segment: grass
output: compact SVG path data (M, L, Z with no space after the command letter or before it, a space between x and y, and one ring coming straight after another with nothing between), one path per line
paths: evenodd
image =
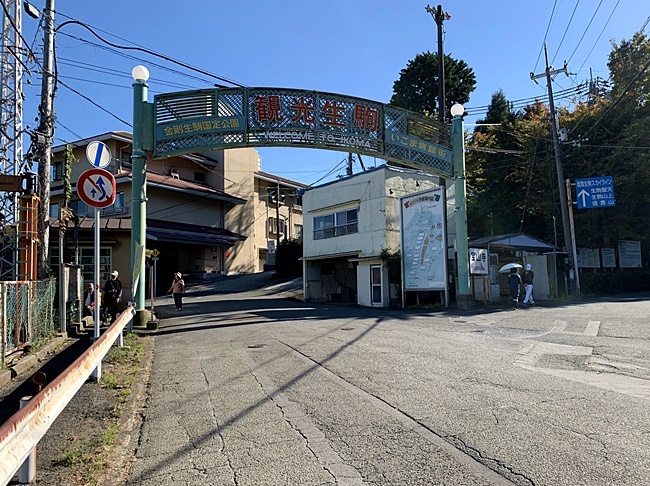
M104 359L103 371L100 385L108 389L119 391L116 397L116 403L112 411L112 419L109 426L100 437L78 444L63 453L52 465L74 469L75 474L70 474L79 478L78 484L91 485L96 485L103 471L108 465L109 455L118 442L120 430L118 420L123 410L124 404L131 394L130 387L137 373L141 368L141 362L145 352L148 338L131 333L124 338L124 346L120 348L113 348Z

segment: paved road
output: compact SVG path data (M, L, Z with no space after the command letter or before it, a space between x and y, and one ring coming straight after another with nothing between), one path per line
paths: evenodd
M644 295L554 307L537 307L514 312L485 309L464 312L394 311L307 304L285 299L290 283L272 293L257 291L214 295L208 286L186 298L183 313L174 313L170 303L157 308L163 318L156 340L150 388L129 485L373 484L520 485L643 485L650 479L650 328L648 321L650 296Z

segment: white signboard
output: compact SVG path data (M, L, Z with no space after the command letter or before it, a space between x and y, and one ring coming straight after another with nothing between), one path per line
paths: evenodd
M404 280L404 290L444 290L446 286L445 260L446 254L444 246L445 238L445 233L443 213L445 206L445 200L440 187L400 197L400 211L402 254L402 260Z
M470 248L469 253L470 273L480 275L488 275L488 258L487 249Z
M627 241L621 240L619 243L619 264L620 268L642 268L640 241Z
M577 259L579 268L600 268L600 253L599 249L581 248L577 248Z
M616 268L616 257L614 248L602 248L601 251L602 260L602 264L603 268Z

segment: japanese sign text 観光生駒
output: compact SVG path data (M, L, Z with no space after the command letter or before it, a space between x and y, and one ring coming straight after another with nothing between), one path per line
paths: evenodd
M203 148L221 148L251 146L305 146L369 154L411 167L430 169L442 175L451 175L451 144L448 126L412 112L370 100L330 93L280 88L235 88L156 95L154 155L158 157L188 152Z

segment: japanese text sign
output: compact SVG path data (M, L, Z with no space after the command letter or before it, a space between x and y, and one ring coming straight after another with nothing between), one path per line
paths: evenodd
M610 207L615 206L613 179L611 176L601 176L601 177L581 179L575 179L576 188L577 208L582 209L606 207Z

